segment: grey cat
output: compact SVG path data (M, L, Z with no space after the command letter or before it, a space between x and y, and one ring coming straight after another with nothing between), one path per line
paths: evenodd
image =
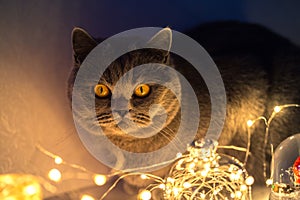
M185 33L194 39L206 49L218 67L224 82L227 96L226 121L219 141L220 145L233 145L245 147L247 143L247 120L263 115L268 116L275 105L294 103L300 103L300 89L299 85L300 77L300 49L286 39L258 25L236 22L221 22L202 25ZM180 117L180 105L174 94L167 88L154 84L138 84L132 93L123 95L130 97L129 113L124 109L118 110L118 116L114 119L112 115L110 98L114 90L115 83L128 71L136 66L147 63L160 63L172 66L187 78L194 89L198 99L201 115L198 132L195 139L203 138L207 130L210 120L211 108L208 90L202 78L187 61L167 51L146 49L128 53L115 60L104 73L97 85L91 85L91 89L94 89L96 97L95 104L98 123L97 126L101 126L110 140L122 149L132 152L147 152L159 149L169 143L174 137L178 128ZM155 135L146 139L140 139L123 133L118 126L119 122L126 123L126 118L133 120L138 126L143 127L149 125L154 114L149 114L149 109L152 104L162 104L167 111L167 119L163 129ZM72 35L72 40L75 64L69 79L69 97L71 101L74 80L81 64L92 49L96 47L102 40L93 38L85 31L79 28L74 28ZM246 167L249 173L255 177L256 183L264 183L263 168L263 150L264 128L263 123L259 123L255 126L251 140L251 154ZM275 119L270 129L272 141L275 147L285 138L300 131L299 121L299 111L295 109L288 109ZM172 33L169 28L165 28L155 35L151 41L168 47L172 45ZM227 153L243 161L244 153L228 150ZM142 182L134 178L126 181L137 186L143 186ZM169 79L180 88L180 84L173 74L169 74ZM270 155L267 150L267 161L270 162ZM133 84L128 80L124 86ZM82 113L82 118L87 118L86 113ZM157 174L162 175L166 172L162 170Z

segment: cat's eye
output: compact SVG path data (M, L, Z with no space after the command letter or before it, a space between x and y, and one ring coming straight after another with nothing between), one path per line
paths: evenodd
M94 87L94 91L96 95L97 96L101 98L104 98L109 96L110 95L110 91L108 87L106 85L102 84L98 84Z
M139 97L146 97L150 92L150 86L146 84L141 84L137 86L134 91L134 94Z

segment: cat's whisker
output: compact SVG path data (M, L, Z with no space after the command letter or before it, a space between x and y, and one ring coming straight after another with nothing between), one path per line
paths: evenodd
M138 119L134 119L133 122L138 123L143 125L147 125L147 123L143 121Z
M168 133L166 131L162 130L161 132L163 137L164 137L170 142L173 142L171 141L173 140L169 138L173 137ZM174 144L172 143L175 148L177 149L177 152L180 152L180 150L176 144L177 143ZM178 142L177 140L176 142Z
M179 153L180 151L180 150L176 144L176 143L178 144L182 144L180 145L184 144L179 140L171 129L167 127L163 127L165 128L161 130L160 131L161 135L166 138L169 142L172 142L172 138L171 140L172 136L174 140L175 138L175 144L173 144L174 146L178 151ZM154 130L156 128L159 128L154 126L153 125ZM169 132L170 130L170 134L167 130L164 129L168 129Z
M183 144L181 140L177 139L179 138L175 136L177 135L174 135L174 138L177 142L178 143L181 145L185 145L184 146L187 144ZM171 132L173 132L173 130L172 130L168 127L166 125L165 129L167 129Z

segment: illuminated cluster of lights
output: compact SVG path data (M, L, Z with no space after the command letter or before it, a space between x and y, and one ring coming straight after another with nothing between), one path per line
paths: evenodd
M52 153L48 151L39 145L37 145L37 149L41 152L54 160L54 162L57 166L57 168L53 168L48 171L48 179L54 182L61 182L63 179L63 177L62 173L58 168L59 165L66 165L74 169L76 169L89 175L88 177L93 179L94 184L98 186L102 186L102 185L106 184L108 178L115 175L116 174L107 175L95 173L90 171L83 167L79 165L69 163L65 161L59 156ZM95 200L95 198L87 194L83 194L80 199L81 200Z
M127 173L119 172L107 175L95 173L90 171L79 165L68 163L58 156L48 151L39 145L36 146L38 150L52 159L57 166L48 170L48 179L54 183L62 181L65 177L59 169L59 165L66 165L72 168L88 174L89 179L93 179L95 185L101 186L106 184L108 178L117 175L121 175L102 196L100 200L104 199L114 188L120 180L128 176L135 176L139 175L141 179L150 179L154 182L140 192L136 197L140 200L152 200L153 190L159 190L164 199L173 200L221 199L226 200L235 199L244 199L251 200L251 186L254 182L254 178L248 175L245 167L250 151L251 129L258 120L263 120L266 126L264 145L264 151L268 143L269 133L269 128L272 121L276 114L289 107L300 107L298 104L288 104L275 107L269 119L265 117L261 116L256 119L247 121L248 131L248 143L246 148L231 146L218 146L216 141L212 141L208 139L198 142L196 142L192 145L188 146L187 153L183 155L180 153L171 168L168 175L163 178L150 174L134 172L132 174L129 169ZM223 154L217 153L217 150L223 148L232 149L245 152L245 159L243 163L233 157ZM28 185L21 191L27 195L40 195L39 185ZM264 174L267 185L276 186L273 182L272 178L266 179L266 161L264 162ZM87 194L82 194L80 200L95 200L95 198ZM47 190L47 184L42 184Z
M271 149L269 150L273 156L274 151L273 146L273 142L271 141L269 141L269 131L271 124L273 120L279 112L280 112L287 108L296 108L300 107L300 105L296 104L284 104L286 105L275 106L269 118L263 117L265 116L260 116L253 120L249 120L247 121L248 131L248 150L250 146L250 140L249 140L251 133L251 127L258 121L263 121L265 125L265 134L263 150L264 170L264 177L266 181L266 185L269 186L273 184L273 181L271 177L269 179L267 176L267 162L266 155L267 145L269 144ZM246 158L248 156L247 154Z
M151 197L151 192L156 189L161 190L164 199L176 200L219 199L227 200L234 199L251 199L251 186L254 182L254 178L252 176L248 176L246 170L240 162L234 158L216 153L216 148L215 144L209 142L211 145L206 146L207 141L198 143L196 142L194 146L189 146L187 154L182 156L173 164L168 176L160 182L158 177L156 177L156 183L151 185L140 193L139 196L141 200L149 200ZM143 176L148 176L144 174Z

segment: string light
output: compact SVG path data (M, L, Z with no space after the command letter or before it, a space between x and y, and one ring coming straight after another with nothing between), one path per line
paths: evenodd
M0 175L0 199L7 200L16 200L20 199L29 200L40 200L42 199L41 188L39 181L39 179L34 176L26 174L2 174L4 175Z
M267 185L271 185L272 178L267 178L267 162L266 155L267 145L270 144L270 150L272 157L273 155L274 150L273 149L273 145L272 141L269 141L269 129L273 120L276 116L279 113L283 110L287 108L296 108L300 107L300 105L296 104L286 104L282 105L279 105L274 107L272 112L269 118L267 118L264 116L260 116L253 120L248 120L247 122L248 130L248 143L247 148L250 149L250 143L249 138L251 134L251 130L250 128L258 121L262 120L264 123L266 128L265 129L265 135L263 149L263 162L264 160L263 167L264 176ZM254 123L250 123L250 121L252 122ZM245 156L248 157L248 156L249 155Z
M25 195L31 196L37 194L39 190L39 189L40 188L35 185L29 185L25 187L24 190Z
M289 104L285 105L275 106L269 119L263 116L254 119L250 119L246 122L248 129L248 142L246 148L233 146L220 146L214 141L210 141L210 145L204 145L203 141L196 141L194 145L188 146L186 154L177 153L168 176L164 178L159 177L152 174L133 172L139 169L129 169L124 172L116 172L112 174L106 175L94 173L79 165L67 163L60 157L52 153L37 145L37 148L46 155L54 159L54 163L58 165L63 164L91 175L96 185L101 186L107 183L107 178L117 175L121 175L102 196L100 200L104 199L107 195L117 184L121 180L129 176L140 176L141 179L150 179L155 182L148 186L138 194L138 199L143 200L150 200L152 197L152 192L157 189L163 192L164 199L170 199L175 200L184 199L188 200L197 199L247 199L251 200L251 187L254 183L254 178L248 175L245 167L250 151L251 129L257 121L262 120L266 125L264 145L265 149L268 141L269 129L271 123L276 114L289 107L300 107L296 104ZM217 149L233 149L238 151L245 152L245 159L243 163L233 157L223 154L217 153ZM57 169L51 169L48 174L49 179L56 182L60 181L62 177L61 172ZM81 196L81 200L95 200L92 196L86 194ZM273 181L271 178L266 180L266 185L272 185ZM264 175L266 178L266 163L264 163ZM33 189L28 188L28 192L33 192Z
M99 186L101 186L105 184L106 182L106 176L105 175L97 174L95 175L94 176L94 183Z
M148 190L144 190L140 192L139 197L140 200L150 200L152 195L151 196L151 192Z
M280 112L282 108L280 107L282 106L275 106L274 109L275 114L276 113Z
M95 200L95 198L89 195L85 194L83 195L82 195L80 200Z
M54 160L55 163L58 164L58 165L63 163L63 159L61 157L57 156L56 156Z
M247 126L250 127L255 123L251 120L248 120L247 122Z
M62 176L60 171L59 170L54 168L55 169L51 169L48 173L48 175L49 179L55 182L59 182L61 180L61 176Z

